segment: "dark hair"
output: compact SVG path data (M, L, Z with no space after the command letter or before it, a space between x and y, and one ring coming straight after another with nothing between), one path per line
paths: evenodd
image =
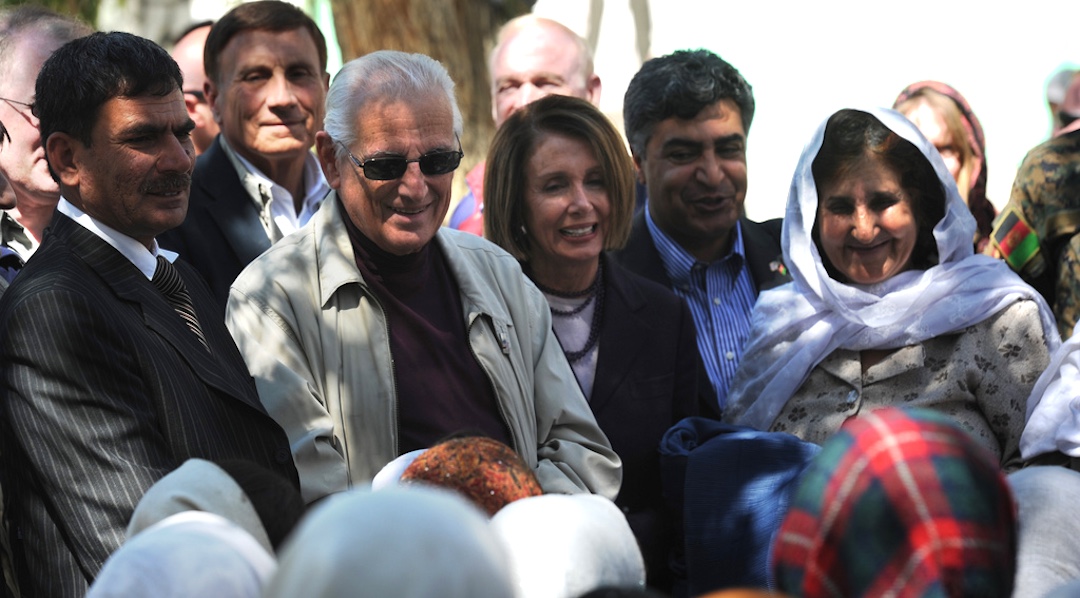
M585 100L568 96L551 95L531 103L513 113L499 128L489 149L484 185L485 204L484 227L486 237L522 261L530 260L532 248L527 238L519 232L525 220L527 177L527 166L541 140L549 134L557 134L581 141L590 148L600 166L610 205L610 211L606 227L605 250L621 249L629 236L635 198L634 169L633 163L616 128L601 112Z
M325 38L316 24L305 12L290 3L278 0L259 0L238 5L227 13L213 25L204 45L204 69L208 79L216 84L220 84L220 56L231 39L241 32L255 30L282 32L298 29L306 29L314 40L319 56L321 70L325 73L327 65L327 48Z
M283 476L265 467L250 461L239 459L229 459L215 462L218 466L232 477L250 500L261 521L273 548L277 550L294 528L305 511L305 504L299 491Z
M59 48L44 63L36 81L34 112L40 122L39 127L43 146L54 131L67 133L87 146L91 146L91 134L101 108L108 100L119 97L164 96L182 87L182 76L178 66L165 50L152 41L124 32L99 32L70 42Z
M811 165L820 203L822 188L847 175L858 162L866 158L878 160L898 174L902 188L910 196L917 229L917 236L911 259L912 267L924 270L938 264L937 244L932 229L945 217L946 203L946 191L931 163L916 146L888 128L871 114L859 110L843 109L832 115L827 122L822 145ZM818 221L816 217L812 237L831 278L842 281L847 280L833 266L821 248Z
M646 61L630 82L624 97L624 128L634 155L642 157L649 139L656 124L668 118L692 119L705 108L723 100L730 100L738 107L744 134L748 134L755 110L752 88L733 66L708 50L701 49L692 51L684 50Z

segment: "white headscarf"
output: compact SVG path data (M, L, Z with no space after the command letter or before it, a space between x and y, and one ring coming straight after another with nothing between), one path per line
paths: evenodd
M1076 333L1065 342L1051 357L1048 367L1035 384L1028 401L1028 420L1020 440L1021 457L1028 459L1048 452L1059 451L1071 457L1080 457L1080 327Z
M794 282L761 293L753 313L750 339L732 386L725 420L766 430L817 364L838 348L853 350L899 348L958 331L983 321L1021 298L1038 302L1048 348L1052 352L1060 343L1052 314L1042 297L1010 270L1004 262L973 253L973 236L977 224L958 192L954 181L937 151L907 119L893 110L874 108L864 110L900 136L914 144L930 162L946 190L946 216L934 228L940 263L926 270L908 270L874 285L845 284L830 278L811 236L818 208L818 198L811 165L822 145L827 118L803 151L792 182L782 233L783 256Z
M436 596L443 598L516 598L504 547L481 511L456 493L438 488L418 486L390 486L377 491L358 489L332 495L313 508L296 528L281 550L278 572L267 586L265 598L293 598L299 596L314 598L426 598Z
M171 515L187 511L201 511L217 514L237 524L250 534L272 555L274 550L264 526L250 499L230 474L212 462L194 458L186 461L179 467L156 482L141 498L134 511L127 530L128 539Z
M563 495L549 494L520 499L505 506L492 518L491 525L509 547L509 555L521 598L576 598L601 587L614 587L628 589L643 589L645 585L645 572L643 559L634 536L621 510L610 500L601 496L586 494Z
M250 534L232 522L212 513L189 511L168 517L131 538L109 557L87 593L87 598L127 598L135 596L153 596L163 598L213 597L226 598L258 598L276 566L274 559Z

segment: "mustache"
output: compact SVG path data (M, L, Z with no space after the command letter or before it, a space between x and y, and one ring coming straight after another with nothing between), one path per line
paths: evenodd
M191 185L191 175L187 173L176 173L162 176L146 182L140 186L140 193L149 194L165 194L181 192L189 190Z

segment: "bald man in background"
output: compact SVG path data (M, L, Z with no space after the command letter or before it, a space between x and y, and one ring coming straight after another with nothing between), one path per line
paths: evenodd
M38 121L31 108L35 100L35 82L41 66L54 50L70 40L89 34L93 29L85 23L38 6L23 5L4 12L0 19L0 173L6 181L11 196L5 191L0 219L0 245L12 250L18 257L17 269L34 254L42 239L44 230L52 219L59 197L59 188L49 172L41 143ZM9 205L10 197L14 197L14 205Z
M547 95L563 95L577 97L599 106L601 87L601 80L593 71L593 54L587 42L567 27L553 20L529 14L510 20L499 31L496 44L489 58L489 71L491 78L492 114L497 128L516 110ZM449 224L453 228L482 235L483 185L485 162L481 162L466 174L468 191L455 208Z
M219 130L219 126L213 116L212 109L206 99L205 90L206 76L204 68L204 45L212 25L212 21L204 21L192 25L179 36L173 47L171 55L180 67L184 81L183 92L188 113L196 126L191 135L195 146L196 155L203 153L212 143Z

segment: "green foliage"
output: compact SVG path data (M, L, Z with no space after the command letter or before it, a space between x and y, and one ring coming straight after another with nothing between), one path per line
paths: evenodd
M100 0L0 0L0 7L7 8L26 4L43 6L61 14L74 16L92 25L96 23Z

